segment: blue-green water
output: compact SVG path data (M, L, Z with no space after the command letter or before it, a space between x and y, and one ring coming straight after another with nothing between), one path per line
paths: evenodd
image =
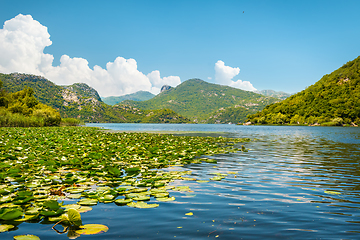
M193 171L190 176L202 180L209 180L215 172L229 174L221 181L213 181L202 183L191 181L175 181L171 185L188 185L193 192L170 192L177 199L173 202L159 203L160 207L153 209L138 209L127 207L120 207L113 204L99 204L90 212L82 213L83 223L102 223L109 227L109 231L100 235L82 236L78 239L206 239L210 238L223 239L360 239L360 128L322 127L285 127L217 125L137 124L88 124L94 126L123 131L184 131L180 134L195 135L220 135L232 137L248 137L254 140L244 144L250 151L213 156L219 162L215 164L206 163L187 165L177 169ZM36 232L41 239L68 239L66 235L58 235L47 225L23 223L16 232L16 235ZM1 233L1 239L11 239L15 232ZM184 214L192 212L192 216Z

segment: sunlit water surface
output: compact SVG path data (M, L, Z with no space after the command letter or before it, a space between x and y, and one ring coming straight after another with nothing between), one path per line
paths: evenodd
M243 145L250 151L213 156L219 162L215 164L205 163L187 165L176 169L193 171L191 176L203 181L215 176L211 173L232 173L221 181L211 181L203 184L193 181L175 181L171 185L188 185L193 192L170 192L171 196L175 196L176 200L172 202L161 203L157 209L138 209L127 207L120 207L113 204L98 204L92 211L82 214L82 222L104 224L109 227L109 231L100 235L82 236L78 239L206 239L210 238L227 239L360 239L360 128L322 127L286 127L260 126L164 124L87 124L93 126L122 131L183 131L178 134L208 136L247 137L253 140ZM47 225L23 223L16 232L1 233L0 237L9 237L21 234L34 233L42 239L68 239L66 235L58 235ZM194 215L184 215L190 212ZM148 203L157 202L153 200Z

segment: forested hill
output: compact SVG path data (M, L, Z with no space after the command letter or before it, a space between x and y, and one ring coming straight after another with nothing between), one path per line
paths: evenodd
M120 104L136 107L142 109L155 109L168 108L184 116L189 118L195 122L207 122L222 113L224 113L220 110L231 107L244 109L240 112L245 115L241 117L245 118L247 114L261 110L267 105L280 100L278 99L264 96L256 93L225 86L209 83L199 79L191 79L182 83L176 87L162 92L156 96L149 100L140 102L130 101L124 101ZM237 120L242 118L233 118ZM218 122L223 122L219 120Z
M276 103L268 106L261 112L248 116L248 120L254 123L265 124L309 124L332 125L340 125L347 124L358 125L360 122L360 55L358 58L345 64L341 67L330 74L325 75L317 82L313 85L279 103Z
M189 122L189 120L168 109L142 110L133 107L113 106L109 106L102 101L96 90L83 83L78 83L68 86L59 86L42 77L28 74L18 74L20 73L4 74L0 74L0 79L3 83L3 89L10 93L18 92L27 87L32 88L34 96L42 103L51 106L60 112L62 118L76 118L88 122L141 122L164 123L178 123Z
M121 96L114 96L106 97L102 98L102 101L109 105L114 105L119 103L125 100L144 101L148 100L154 97L155 95L147 91L138 91L138 92Z

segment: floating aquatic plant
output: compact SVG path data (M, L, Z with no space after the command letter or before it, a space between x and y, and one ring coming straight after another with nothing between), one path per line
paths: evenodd
M190 192L189 186L179 186L175 187L168 185L175 180L197 181L189 176L192 172L186 171L172 171L170 167L193 163L198 164L204 162L216 164L216 160L208 158L208 156L242 150L235 147L237 143L248 141L248 139L235 139L225 138L178 136L141 133L107 133L94 128L67 127L55 128L0 128L0 218L4 224L0 226L0 232L8 231L24 221L39 222L59 222L63 224L68 223L70 236L76 237L79 233L75 227L80 227L80 213L90 211L92 206L102 203L106 204L111 203L121 206L125 205L138 208L156 208L160 204L144 202L149 201L167 202L175 200L168 190ZM62 199L78 199L77 205L63 205ZM219 179L226 175L217 175ZM170 170L163 171L163 167Z

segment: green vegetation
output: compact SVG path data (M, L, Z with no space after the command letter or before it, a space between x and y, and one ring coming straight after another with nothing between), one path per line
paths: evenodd
M102 102L96 90L83 83L77 83L70 86L58 86L47 80L41 77L27 74L22 74L14 73L12 74L0 74L0 78L4 83L4 89L8 92L14 92L19 91L27 87L33 88L33 95L42 103L51 106L60 112L61 117L65 119L70 118L78 119L82 122L112 122L123 123L127 122L138 123L142 122L163 123L181 123L190 122L190 120L166 109L158 110L148 110L144 111L133 107L114 106L110 106ZM63 121L64 125L73 125L69 121L65 122Z
M62 118L60 124L60 126L77 126L84 125L84 124L81 120L72 118Z
M107 226L92 224L82 225L81 213L89 211L98 204L113 204L138 208L148 208L161 207L162 202L173 201L174 197L170 196L173 191L186 192L191 190L188 186L172 186L168 184L175 180L197 181L195 178L185 177L191 172L171 170L164 171L160 169L185 164L206 162L217 163L214 159L200 158L200 156L239 151L235 144L249 140L242 139L178 136L142 133L107 133L94 128L76 127L55 127L51 128L0 128L0 232L15 230L22 222L46 224L50 223L55 224L60 223L65 226L69 238L75 238L81 234L93 234L107 231ZM74 199L74 204L63 205L62 199ZM218 174L214 181L218 181L226 177L226 174ZM246 151L242 145L241 150Z
M119 103L125 100L141 101L145 101L150 99L154 97L155 95L147 91L139 91L137 92L132 94L128 94L123 96L114 96L106 97L102 98L102 101L107 104L110 105L114 105Z
M340 68L331 73L324 76L317 82L313 85L279 103L272 104L268 106L262 111L248 116L248 120L257 124L317 124L327 126L335 126L347 124L360 125L360 56L354 60L347 63Z
M140 102L132 101L124 101L120 104L148 110L168 108L190 119L195 122L201 122L206 123L210 116L213 116L215 112L222 108L233 107L245 107L255 114L255 112L263 109L266 105L278 101L278 99L263 96L259 94L230 87L213 84L208 83L199 79L192 79L184 82L175 88L172 88L159 94L150 100ZM240 115L239 119L246 117L246 115ZM236 120L235 122L241 121L240 120Z
M8 93L1 89L0 96L0 127L20 127L59 126L61 118L59 113L54 109L48 106L37 101L33 94L33 90L27 87L20 91L12 93ZM0 79L0 90L2 85L2 81Z
M214 124L215 123L223 123L221 124L228 123L236 123L243 122L246 120L246 116L254 112L246 108L238 106L235 107L221 108L210 116L206 123Z

